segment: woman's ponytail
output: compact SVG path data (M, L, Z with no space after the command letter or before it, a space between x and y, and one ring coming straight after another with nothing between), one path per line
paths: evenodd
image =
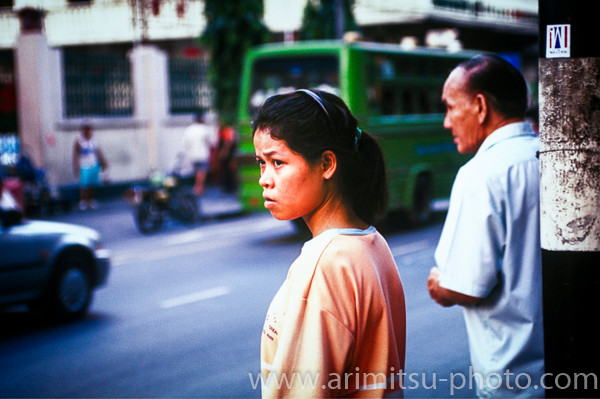
M352 175L347 176L343 185L355 213L364 221L371 224L384 215L387 209L388 193L384 158L380 147L375 138L367 132L363 132L357 143L357 149L356 154L358 161L353 169Z

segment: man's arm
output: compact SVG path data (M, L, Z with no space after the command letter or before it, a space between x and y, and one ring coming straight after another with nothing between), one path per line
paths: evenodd
M465 306L472 305L479 303L484 298L475 297L467 295L441 287L439 279L439 270L437 267L433 267L430 272L427 283L427 288L432 299L442 306L447 307L455 305Z
M96 148L95 150L98 158L99 163L101 167L101 170L104 171L108 168L108 164L104 155L100 148Z

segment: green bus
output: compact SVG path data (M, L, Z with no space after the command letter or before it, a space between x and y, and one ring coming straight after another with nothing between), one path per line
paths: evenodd
M240 199L244 210L263 209L262 189L258 184L259 170L256 164L251 138L250 122L257 109L269 96L302 88L314 88L332 92L343 99L357 118L361 129L375 135L381 145L386 161L389 189L389 209L406 211L412 222L422 222L430 216L432 207L438 200L447 201L457 169L469 159L457 152L451 133L443 128L445 109L441 99L443 83L451 70L460 62L476 54L471 52L449 52L438 49L424 49L404 50L398 45L362 42L347 43L340 41L311 41L307 42L272 44L257 47L249 51L245 59L241 86L238 118L240 138Z

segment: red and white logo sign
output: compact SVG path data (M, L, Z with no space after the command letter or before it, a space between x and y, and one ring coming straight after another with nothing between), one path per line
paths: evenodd
M564 25L547 25L546 46L546 58L569 58L571 54L570 50L571 48L571 25L568 24Z

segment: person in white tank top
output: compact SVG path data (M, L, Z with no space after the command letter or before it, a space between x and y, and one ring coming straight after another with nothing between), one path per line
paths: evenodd
M100 170L105 171L107 168L107 163L104 156L93 140L92 126L86 124L82 128L81 135L75 140L73 155L73 168L75 176L79 178L80 192L80 209L94 209L98 206L94 198L95 188L100 184Z

